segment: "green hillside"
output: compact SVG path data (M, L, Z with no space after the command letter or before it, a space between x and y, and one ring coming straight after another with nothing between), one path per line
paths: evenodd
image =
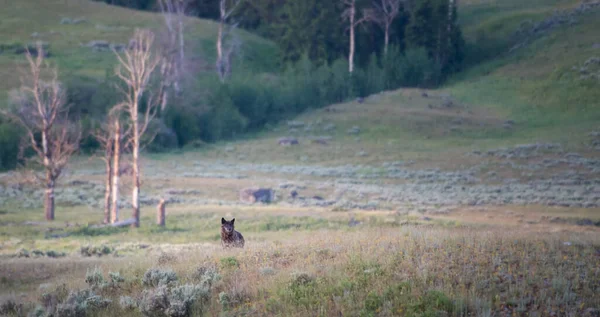
M585 132L597 127L600 116L600 78L598 74L599 65L587 61L600 56L600 5L599 1L539 0L525 3L518 1L471 1L464 3L461 13L462 24L468 41L494 52L488 60L460 74L446 86L448 90L469 104L493 108L504 113L521 124L519 136L531 138L558 138L563 140L576 134L581 138ZM596 76L584 77L595 72Z
M74 76L82 76L101 79L114 69L117 62L111 50L97 51L87 45L92 41L106 41L112 44L126 44L136 28L141 27L155 29L159 40L164 23L161 16L153 13L138 11L87 0L21 0L4 4L0 13L0 80L0 104L6 103L6 91L19 86L18 67L24 63L23 55L14 53L27 45L39 40L49 44L50 62L58 64L61 80L70 79ZM215 50L214 46L217 28L214 22L190 18L186 22L186 37L190 59L204 71L211 72L214 62ZM240 30L243 46L243 62L239 64L252 69L263 71L272 69L276 60L276 50L273 43Z

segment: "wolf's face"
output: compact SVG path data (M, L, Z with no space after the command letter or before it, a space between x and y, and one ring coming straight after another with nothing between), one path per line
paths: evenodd
M226 221L223 217L221 222L222 226L222 231L223 231L228 234L229 234L233 233L234 229L234 224L235 218L234 218L230 221Z

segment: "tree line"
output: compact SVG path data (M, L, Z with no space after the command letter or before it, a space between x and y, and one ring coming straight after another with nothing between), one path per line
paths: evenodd
M320 64L347 57L354 37L356 63L363 67L367 65L371 54L384 55L390 45L395 45L402 51L413 48L425 48L430 58L440 65L442 74L447 75L459 69L464 59L464 43L460 29L457 23L457 0L334 0L330 1L308 0L181 0L187 14L218 21L223 19L223 8L234 9L227 13L227 23L234 24L275 41L280 48L282 64L298 61L305 53L313 63ZM96 0L112 4L144 10L160 11L160 0Z

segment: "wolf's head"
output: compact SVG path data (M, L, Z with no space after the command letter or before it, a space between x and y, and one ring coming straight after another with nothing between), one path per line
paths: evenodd
M229 234L233 233L234 229L234 224L235 218L234 218L230 221L226 221L223 217L221 221L222 227L222 231L228 234Z

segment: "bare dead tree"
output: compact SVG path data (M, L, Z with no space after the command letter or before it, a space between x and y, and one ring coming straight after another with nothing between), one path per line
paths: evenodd
M104 224L110 223L113 224L118 221L118 206L119 188L120 166L120 161L122 146L125 136L129 135L130 131L123 133L121 126L119 115L124 105L119 103L110 110L106 120L101 126L93 135L100 145L102 152L101 160L105 163L105 170L106 174L105 183Z
M230 45L228 49L224 49L224 40L226 36L233 33L233 31L237 25L236 24L230 25L228 22L232 14L243 0L220 0L219 7L220 16L216 44L217 53L216 68L221 82L225 81L229 72L231 71L231 56L237 47L234 45ZM239 43L239 39L234 39L233 44Z
M405 0L373 0L373 8L364 10L363 16L366 21L370 21L375 23L379 26L384 30L384 55L387 54L389 42L390 29L394 21L399 14L403 4Z
M105 171L106 175L105 182L104 211L104 216L103 223L106 224L110 223L112 187L113 166L112 161L114 153L114 135L110 126L110 119L107 123L93 133L93 136L100 145L102 152L101 160L105 163Z
M166 30L166 40L163 44L163 48L161 66L161 78L163 78L162 84L166 87L161 104L161 110L165 110L168 100L167 88L173 87L177 95L181 92L181 83L185 65L185 42L184 38L185 26L185 18L189 0L158 0L159 7L165 22Z
M113 122L113 142L112 173L111 182L112 180L111 189L111 210L110 223L113 224L118 222L119 216L119 208L118 204L119 190L120 164L121 150L121 144L123 140L123 135L121 129L120 122L117 118Z
M26 57L29 69L21 79L22 84L19 90L11 92L12 103L16 107L10 111L6 112L8 116L14 119L22 125L26 132L25 141L22 145L32 149L36 154L29 160L35 164L42 167L44 171L43 176L36 173L36 177L45 189L44 203L46 220L54 220L55 206L55 199L54 194L56 183L60 177L70 158L78 149L81 136L80 129L68 121L68 108L65 103L65 93L58 80L58 73L56 68L51 68L44 60L45 54L41 43L37 43L36 52L32 53L27 48ZM44 77L50 72L50 79L45 81Z
M357 19L356 14L356 0L339 0L347 7L342 13L342 18L348 20L349 24L350 41L349 46L349 54L348 58L349 64L349 72L352 73L354 69L355 40L355 28L362 23L365 22L365 17Z
M152 52L155 36L150 30L136 30L132 40L133 45L121 55L115 52L120 65L116 68L116 75L125 83L126 88L121 90L124 97L123 108L128 118L128 123L131 127L131 134L128 138L127 144L131 144L132 158L132 185L133 189L132 196L134 227L139 227L140 208L139 204L140 182L140 168L139 164L140 144L141 137L147 132L149 124L156 115L163 99L162 92L163 84L158 85L158 92L152 93L147 90L150 81L161 60L160 56ZM143 96L147 98L143 112L140 104Z

